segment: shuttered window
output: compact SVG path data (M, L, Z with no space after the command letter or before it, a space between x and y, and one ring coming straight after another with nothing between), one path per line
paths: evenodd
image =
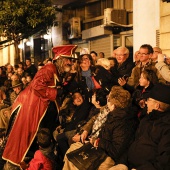
M102 37L93 39L94 40L90 40L90 51L94 51L98 53L99 54L100 52L104 52L106 58L107 58L112 56L113 48L113 35L109 35L109 36Z

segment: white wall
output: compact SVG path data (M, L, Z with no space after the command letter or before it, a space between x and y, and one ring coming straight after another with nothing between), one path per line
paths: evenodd
M58 26L52 27L52 40L53 46L62 45L63 44L62 29L62 21L61 23L62 19L62 13L58 12L60 13L57 13Z
M156 46L156 30L159 30L160 24L159 25L160 21L160 0L133 0L133 35L134 41L133 39L134 45L134 52L138 50L142 44L149 44L153 46L153 47Z
M8 63L8 62L12 65L14 65L14 60L15 50L13 45L9 46L8 46L0 50L0 66L2 66ZM7 45L6 43L5 45Z

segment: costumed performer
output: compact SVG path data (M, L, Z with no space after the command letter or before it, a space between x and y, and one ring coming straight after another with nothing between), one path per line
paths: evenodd
M19 166L24 159L36 135L40 125L41 121L46 113L47 108L50 102L51 101L55 101L57 94L57 90L55 84L57 78L57 74L56 66L51 63L47 63L43 68L39 70L30 84L24 91L22 91L12 106L12 114L10 120L9 126L7 131L6 138L7 139L2 158L8 162L14 165Z

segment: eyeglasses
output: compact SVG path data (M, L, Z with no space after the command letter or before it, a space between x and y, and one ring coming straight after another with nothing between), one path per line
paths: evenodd
M146 56L150 54L148 53L139 53L136 55L141 56Z

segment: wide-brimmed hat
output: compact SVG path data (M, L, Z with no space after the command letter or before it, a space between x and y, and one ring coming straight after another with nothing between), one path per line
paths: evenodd
M18 80L13 80L12 83L12 88L18 87L18 86L22 85L22 82Z
M76 49L77 49L77 47L79 46L75 45L69 44L71 45L63 45L57 46L52 48L52 50L55 55L53 59L54 60L58 59L60 57L64 57L72 59L77 59L72 55L74 54Z

